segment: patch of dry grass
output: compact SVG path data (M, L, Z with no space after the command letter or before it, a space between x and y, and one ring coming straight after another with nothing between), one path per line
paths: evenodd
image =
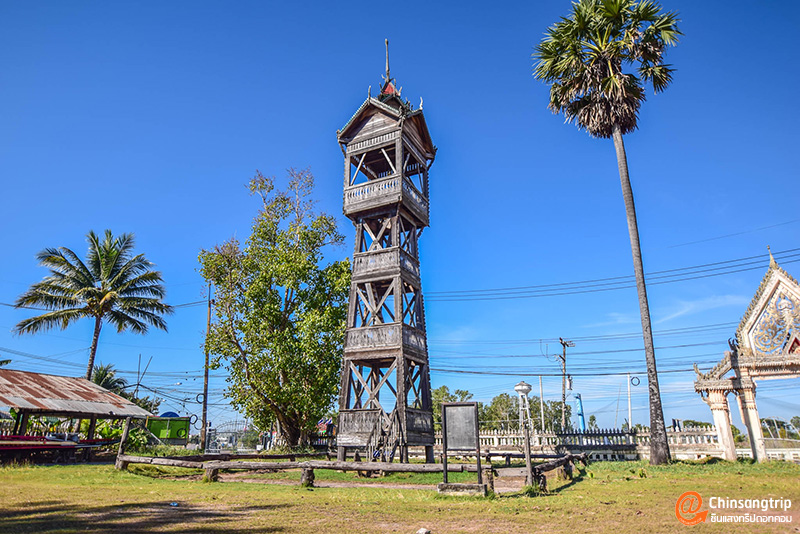
M795 522L789 526L704 524L692 528L708 532L799 532L800 486L800 466L782 463L755 465L741 463L679 464L654 468L639 462L592 464L585 475L568 482L551 481L551 494L536 497L504 496L489 499L440 496L433 490L363 487L302 489L296 486L231 482L207 484L191 480L158 478L117 471L106 465L44 466L7 467L0 469L0 530L10 533L135 532L336 533L354 530L360 533L386 532L413 533L424 526L435 534L464 532L511 533L516 532L569 533L612 530L615 534L666 533L683 529L674 516L675 501L683 491L696 490L707 499L712 495L734 498L749 496L790 498L794 503Z

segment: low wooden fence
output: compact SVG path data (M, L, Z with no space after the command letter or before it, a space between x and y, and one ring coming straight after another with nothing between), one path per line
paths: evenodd
M126 470L129 464L140 464L179 467L203 470L207 481L214 482L219 481L219 470L259 470L278 471L294 469L301 469L301 485L313 486L315 469L346 471L393 473L391 472L420 473L442 472L444 468L443 464L430 463L418 464L379 462L305 460L299 461L291 455L225 455L225 460L216 455L205 455L197 457L150 457L118 454L116 464L117 469ZM534 477L542 490L546 490L546 472L563 467L570 477L573 463L580 462L585 465L589 462L586 453L579 454L567 454L533 467ZM469 464L447 463L447 472L477 472L477 465ZM493 481L493 474L491 464L485 468L486 480ZM263 460L281 460L289 458L289 461L245 461L254 457ZM325 456L324 453L315 455L298 455L298 457Z

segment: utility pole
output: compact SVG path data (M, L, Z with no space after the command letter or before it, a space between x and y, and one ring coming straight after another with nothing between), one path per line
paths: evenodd
M628 431L631 432L633 428L632 418L631 395L631 377L629 372L627 375L627 382L628 404Z
M213 301L211 297L213 286L210 282L208 289L207 320L207 325L205 351L204 380L202 410L202 426L200 436L200 446L202 451L205 452L207 443L207 416L208 394L209 364L208 338L210 334L211 318L211 314Z
M567 347L573 347L576 345L572 342L559 337L559 341L562 346L563 351L560 357L562 366L562 403L561 410L562 414L561 427L562 433L566 428L566 409L565 411L566 403L566 355Z
M544 433L545 431L544 407L543 398L542 375L539 376L540 402L540 410L541 432Z

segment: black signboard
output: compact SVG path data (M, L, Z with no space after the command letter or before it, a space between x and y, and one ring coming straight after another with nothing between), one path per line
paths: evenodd
M478 418L478 402L464 402L462 403L442 403L443 467L443 480L447 484L447 457L448 451L457 452L475 452L477 461L478 481L482 485L482 476L480 460L480 448Z
M478 429L477 412L474 408L473 403L468 404L445 404L443 407L444 413L442 419L447 421L446 425L443 425L448 451L474 451L479 448L478 437Z

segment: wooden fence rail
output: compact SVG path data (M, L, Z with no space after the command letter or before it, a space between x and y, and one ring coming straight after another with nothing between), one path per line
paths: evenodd
M218 480L220 470L227 469L279 471L293 469L302 469L301 485L313 485L315 469L321 469L345 471L372 472L434 473L443 471L443 464L419 464L376 462L352 462L313 460L299 461L235 461L231 457L250 457L254 455L226 455L227 459L205 460L209 455L202 455L203 461L172 457L150 457L121 454L117 457L116 467L125 470L129 464L141 464L199 469L205 471L206 480L213 482ZM546 472L563 467L569 477L572 472L572 464L579 461L584 465L588 465L588 457L586 453L568 454L534 466L534 476L541 490L546 490ZM447 463L447 472L477 472L477 465L453 463ZM269 459L268 455L262 455L258 458ZM292 455L271 455L283 457ZM491 474L491 467L485 468ZM490 475L489 480L494 479Z

